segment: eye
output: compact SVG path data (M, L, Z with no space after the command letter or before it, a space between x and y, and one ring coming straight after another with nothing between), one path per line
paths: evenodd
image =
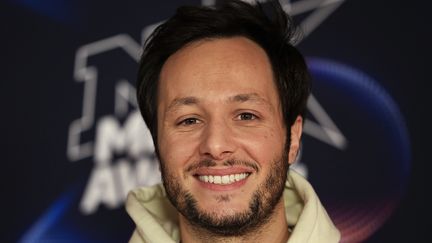
M236 117L240 120L253 120L257 119L257 116L251 113L245 112L246 113L242 113Z
M183 120L178 123L178 125L181 125L188 126L200 123L200 121L196 118L187 118Z

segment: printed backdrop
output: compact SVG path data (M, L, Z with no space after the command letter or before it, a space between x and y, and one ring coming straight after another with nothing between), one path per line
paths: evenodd
M158 183L160 176L150 135L137 110L134 84L142 43L156 26L173 14L178 6L186 4L212 6L216 0L162 1L9 0L0 2L2 93L2 208L3 212L1 242L126 242L134 229L133 223L125 213L124 200L130 188ZM307 104L308 111L300 156L293 168L304 175L313 185L335 223L342 233L342 242L426 242L430 221L428 176L430 159L427 155L430 106L428 102L429 83L430 32L426 4L403 1L305 0L283 0L283 7L303 29L304 37L297 46L305 56L314 80L313 93Z

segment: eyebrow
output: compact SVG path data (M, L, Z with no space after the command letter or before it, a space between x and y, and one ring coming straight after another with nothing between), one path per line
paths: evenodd
M243 94L240 94L233 96L229 98L229 101L234 102L242 103L247 102L252 102L257 104L266 106L269 110L273 111L274 110L273 107L269 101L258 94L256 93L247 93Z
M168 111L174 109L174 110L178 107L184 105L195 105L199 103L199 99L195 97L190 96L188 97L175 98L170 104L167 109Z
M230 97L226 100L230 103L237 103L252 102L260 104L263 104L271 108L271 106L269 102L265 99L256 93L247 93L243 94L238 94ZM200 102L199 98L193 96L189 96L187 97L175 98L170 104L167 109L167 111L175 110L179 107L181 106L198 105Z
M241 103L249 101L253 101L259 103L264 103L268 104L267 100L266 100L260 96L256 93L248 93L244 94L238 94L229 98L228 100L231 102L236 102Z

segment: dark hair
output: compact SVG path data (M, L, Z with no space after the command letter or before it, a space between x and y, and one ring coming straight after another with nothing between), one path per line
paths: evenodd
M268 7L258 3L254 5L236 0L227 1L220 5L213 8L200 6L186 6L178 8L175 15L159 26L155 30L146 42L139 66L137 85L137 95L140 111L152 135L157 154L157 97L159 76L163 65L170 56L189 43L208 38L224 38L238 36L243 36L252 40L265 50L271 63L272 69L282 108L283 115L287 129L287 147L290 142L290 128L298 115L304 116L307 98L310 92L309 76L305 62L302 56L292 43L299 35L291 19L286 14L277 0L269 3Z

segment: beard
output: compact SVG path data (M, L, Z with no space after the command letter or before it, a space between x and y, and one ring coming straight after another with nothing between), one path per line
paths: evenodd
M197 201L191 193L184 188L182 186L172 172L164 166L165 162L161 161L161 168L163 183L167 193L167 196L176 209L181 213L194 228L204 230L212 234L222 236L244 236L251 232L254 232L267 223L273 214L275 208L282 196L289 166L288 161L288 150L286 145L284 151L272 161L269 172L264 182L259 185L252 195L246 210L230 215L219 215L199 209ZM247 164L254 165L254 163L247 161L228 161L224 164L234 165L239 164L243 165ZM200 164L211 166L217 163L210 161L202 161Z

